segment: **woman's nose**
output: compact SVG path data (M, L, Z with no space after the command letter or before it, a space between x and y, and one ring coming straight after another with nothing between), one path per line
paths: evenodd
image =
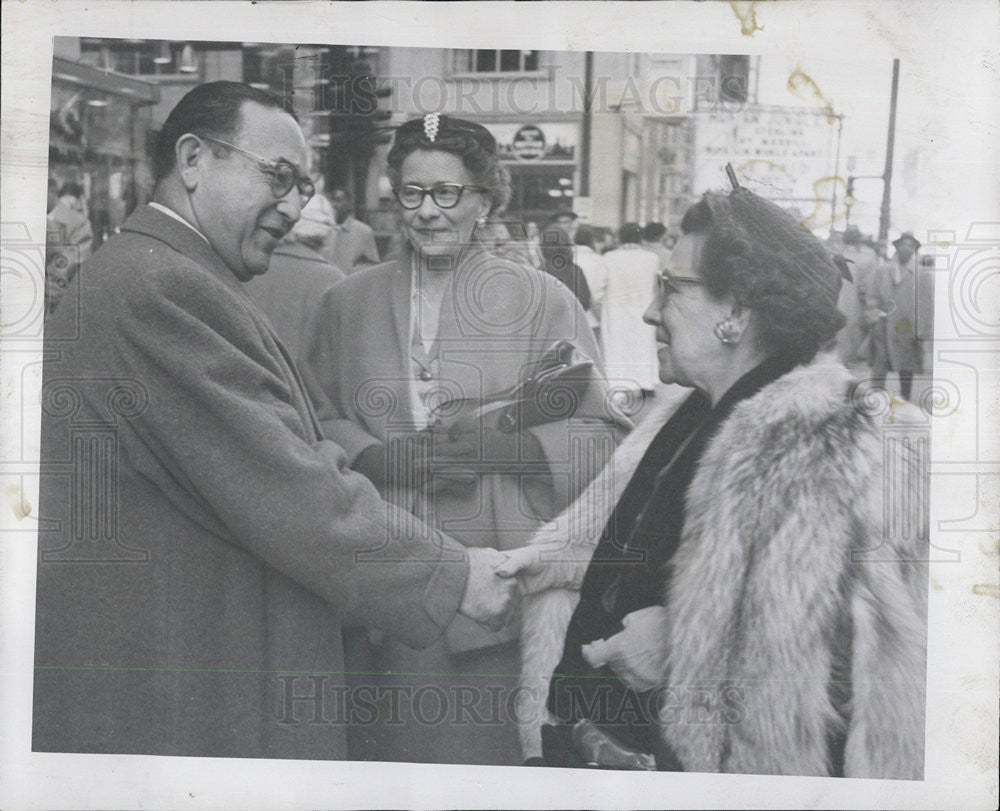
M660 314L658 298L654 297L653 301L649 305L644 313L643 312L642 320L647 324L655 327L660 325Z
M431 194L428 193L424 195L420 205L417 209L417 216L425 220L429 220L439 215L439 209Z

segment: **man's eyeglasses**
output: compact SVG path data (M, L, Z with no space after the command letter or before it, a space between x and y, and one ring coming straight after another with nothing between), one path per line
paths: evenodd
M699 278L678 276L662 273L657 278L657 290L659 298L663 300L678 292L685 286L704 286L705 282Z
M446 209L454 208L460 201L464 191L470 191L487 192L487 188L477 185L445 184L436 185L429 189L414 185L406 185L397 187L392 190L398 202L403 208L411 210L419 208L422 204L425 196L430 195L433 201L439 208Z
M294 166L284 161L272 161L268 159L223 140L208 136L200 136L205 140L211 141L241 154L256 161L259 169L269 177L272 194L278 199L284 198L293 188L297 188L303 206L315 195L315 186L309 178L300 176Z

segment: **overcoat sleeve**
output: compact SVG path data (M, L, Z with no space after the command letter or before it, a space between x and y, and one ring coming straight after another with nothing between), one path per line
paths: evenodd
M314 439L302 421L302 392L243 298L208 277L193 284L190 275L148 274L146 284L131 285L118 315L113 347L147 389L149 406L127 426L137 434L136 468L155 481L178 508L214 534L248 551L344 613L358 617L411 645L429 644L451 622L459 606L467 577L467 557L462 546L381 500L367 479L347 469L345 453L335 442Z

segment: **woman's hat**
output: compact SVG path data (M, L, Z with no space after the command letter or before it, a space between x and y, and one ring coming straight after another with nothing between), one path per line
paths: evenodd
M842 280L853 280L850 271L845 262L837 261L816 236L803 226L801 222L774 202L765 199L742 187L737 187L726 196L733 217L750 242L766 246L783 260L783 266L794 272L799 281L818 288L832 301L837 301Z
M428 113L421 117L406 122L398 127L395 138L397 144L404 140L413 140L418 145L428 147L454 136L471 136L486 150L495 155L497 151L496 140L487 128L477 123L437 113Z

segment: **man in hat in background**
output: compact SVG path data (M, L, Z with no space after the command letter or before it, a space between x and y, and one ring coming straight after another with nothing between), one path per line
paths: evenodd
M929 342L933 334L933 278L929 273L918 273L917 253L921 244L911 232L907 231L894 241L895 254L891 260L879 266L865 292L865 319L871 327L873 340L872 379L877 386L885 386L887 372L893 370L899 375L901 396L906 399L911 399L914 374L925 372L923 358L925 348L920 342Z
M549 227L556 227L564 231L569 238L570 244L574 244L575 236L578 225L578 215L574 212L570 210L565 210L559 212L552 217L549 222Z
M308 339L304 332L307 324L311 323L311 315L322 295L328 288L345 277L344 272L327 261L319 252L334 225L334 218L321 203L322 195L316 194L302 210L300 219L274 250L266 273L251 280L248 289L253 299L268 317L292 358L297 360L301 349Z

